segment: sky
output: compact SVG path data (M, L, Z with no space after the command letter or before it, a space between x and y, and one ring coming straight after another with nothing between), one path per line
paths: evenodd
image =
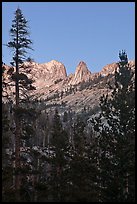
M9 31L11 27L14 14L18 6L21 9L24 16L28 21L29 29L34 51L28 50L28 56L32 57L36 63L45 63L54 59L64 64L68 74L75 72L76 67L80 61L84 61L89 69L92 73L99 72L105 65L119 61L119 50L126 50L129 60L135 60L135 2L2 2L2 59L4 63L9 64L12 60L12 51L4 45L11 40Z

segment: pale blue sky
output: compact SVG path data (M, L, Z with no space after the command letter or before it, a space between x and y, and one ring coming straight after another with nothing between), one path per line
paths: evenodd
M81 61L85 61L91 72L98 72L107 64L119 61L118 54L119 50L124 49L127 51L128 57L131 60L135 58L135 2L2 2L2 42L3 44L7 43L10 39L9 31L11 27L12 21L14 18L14 13L18 6L19 6L27 20L29 20L29 25L31 34L30 36L33 42L34 51L29 54L37 63L44 63L54 59L60 61L65 65L68 74L75 71L77 64ZM3 61L8 64L11 62L12 54L8 47L2 46Z

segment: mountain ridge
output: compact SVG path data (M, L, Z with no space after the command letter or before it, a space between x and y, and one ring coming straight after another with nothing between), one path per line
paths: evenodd
M107 85L109 80L113 85L114 78L114 74L115 70L118 66L118 62L114 63L108 64L102 68L100 72L92 73L87 66L85 62L80 61L75 70L75 73L67 75L66 68L62 63L55 60L51 60L50 62L39 64L35 62L26 62L20 67L29 71L27 75L34 80L34 85L37 89L31 92L36 95L38 98L45 101L47 107L52 107L56 106L64 107L64 110L68 109L72 109L76 111L82 110L84 106L94 108L99 106L99 100L101 95L107 93L109 90ZM130 59L129 66L135 71L135 61ZM7 70L8 71L10 67L8 65Z

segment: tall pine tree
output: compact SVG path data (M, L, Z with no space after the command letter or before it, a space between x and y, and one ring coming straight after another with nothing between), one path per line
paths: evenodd
M27 49L32 49L31 46L32 42L29 38L28 26L28 22L25 18L20 8L16 8L18 9L15 12L15 16L13 21L12 22L12 26L10 30L11 40L12 41L8 42L7 46L12 49L13 53L13 61L11 62L12 66L15 66L15 72L12 76L12 78L15 82L15 122L16 126L15 137L15 165L16 173L17 173L20 167L20 124L17 112L19 108L20 98L20 82L23 80L27 81L28 80L27 76L21 74L20 71L21 66L24 60L26 59ZM15 186L16 190L19 190L20 188L20 178L18 174L16 174Z

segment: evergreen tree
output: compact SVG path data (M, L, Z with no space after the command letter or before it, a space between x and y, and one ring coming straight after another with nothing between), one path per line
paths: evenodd
M68 120L68 114L65 110L63 117L63 122L67 122Z
M85 134L84 132L85 124L79 116L78 116L75 122L74 121L73 132L73 136L74 146L77 152L80 154L82 153L85 145Z
M134 202L135 198L135 184L134 177L135 172L134 168L135 160L134 156L135 141L135 93L134 74L133 70L130 69L126 53L123 50L120 54L120 62L118 63L119 67L115 72L115 87L110 95L103 95L100 100L101 114L93 120L94 130L96 131L96 135L98 139L98 152L99 174L100 198L101 201L106 202Z
M85 127L86 124L84 123L83 118L78 116L75 121L73 127L73 139L74 143L73 147L70 152L70 158L68 163L69 167L68 176L68 186L69 192L68 201L73 202L97 202L98 200L98 196L97 177L98 173L97 164L97 153L96 149L97 149L96 145L96 141L91 138L89 139L86 134Z
M26 50L31 48L32 41L29 38L28 26L28 22L23 15L21 9L17 8L17 9L15 12L15 17L13 21L12 22L12 26L10 30L11 40L12 41L8 42L7 46L13 50L13 60L11 63L13 67L15 64L15 73L12 74L12 80L15 81L15 122L16 126L15 137L15 158L16 176L15 185L17 192L20 188L20 178L18 174L18 171L20 167L20 142L21 138L20 127L20 120L19 120L17 112L18 112L20 103L20 98L21 100L20 93L21 85L27 86L25 85L27 84L31 84L32 82L33 81L29 81L27 76L24 74L19 72L22 64L25 59L27 52ZM17 198L18 200L18 195Z
M63 129L59 114L57 109L56 108L55 113L53 120L53 125L50 143L50 145L52 148L54 154L55 154L50 161L52 169L51 170L50 184L48 185L52 186L50 188L50 192L53 198L52 202L53 201L64 201L64 199L66 191L66 183L67 185L66 177L67 179L66 172L67 166L66 166L68 162L66 156L67 156L68 142L68 136L65 130L63 130Z

